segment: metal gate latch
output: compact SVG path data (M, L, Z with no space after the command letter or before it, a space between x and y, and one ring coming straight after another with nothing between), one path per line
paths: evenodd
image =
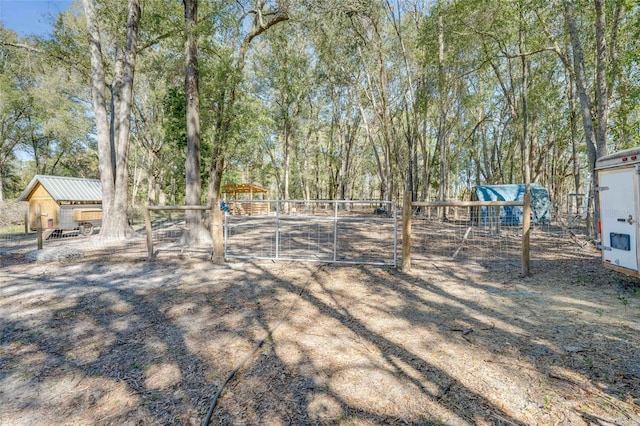
M627 221L629 224L633 224L635 222L631 214L628 218Z

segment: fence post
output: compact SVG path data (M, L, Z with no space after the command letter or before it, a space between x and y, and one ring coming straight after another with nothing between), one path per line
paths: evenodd
M227 244L228 242L228 212L224 211L222 211L223 217L223 255L226 260L226 256L228 248Z
M404 195L403 206L403 216L402 233L402 252L403 256L402 263L402 272L409 272L411 268L411 228L412 206L411 193L407 190Z
M531 214L530 193L528 189L524 193L523 208L523 218L522 241L522 275L526 277L530 275L530 236Z
M393 259L393 266L396 267L398 266L398 212L397 205L391 201L387 203L389 207L393 212L393 218L394 228L393 232L394 236Z
M43 247L43 231L41 219L41 207L39 204L35 204L35 215L36 219L37 243L37 249L42 251Z
M148 254L148 260L153 260L153 246L152 231L150 210L148 204L144 209L145 224L147 244Z
M276 199L276 208L275 231L275 245L274 249L275 253L275 258L278 259L279 257L280 234L279 224L281 211L281 206L279 198L277 201Z
M338 201L334 201L335 205L334 206L334 228L333 255L333 261L335 262L337 260L337 256L338 234Z
M211 217L212 221L211 226L211 233L213 244L213 248L212 259L213 263L220 264L224 263L224 213L220 207L220 198L213 198L210 200L211 210Z

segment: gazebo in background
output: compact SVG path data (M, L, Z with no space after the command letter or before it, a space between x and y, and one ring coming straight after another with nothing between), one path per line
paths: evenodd
M268 193L268 189L252 184L242 183L244 184L227 184L222 186L221 191L223 199L229 208L229 211L233 214L264 215L270 213L270 203L261 201L266 199Z

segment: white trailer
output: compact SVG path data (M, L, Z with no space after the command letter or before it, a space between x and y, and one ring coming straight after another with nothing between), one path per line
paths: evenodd
M599 220L598 227L600 235L600 247L602 254L602 263L604 267L632 276L640 277L640 251L638 247L640 226L639 222L640 216L640 147L638 147L602 157L596 161L597 186L596 190L599 197Z

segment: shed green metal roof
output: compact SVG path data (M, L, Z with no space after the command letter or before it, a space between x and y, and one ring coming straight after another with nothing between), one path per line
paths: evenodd
M25 189L18 198L17 201L28 201L31 194L39 182L55 201L86 201L101 202L102 196L101 182L97 179L90 179L43 175L35 175Z

